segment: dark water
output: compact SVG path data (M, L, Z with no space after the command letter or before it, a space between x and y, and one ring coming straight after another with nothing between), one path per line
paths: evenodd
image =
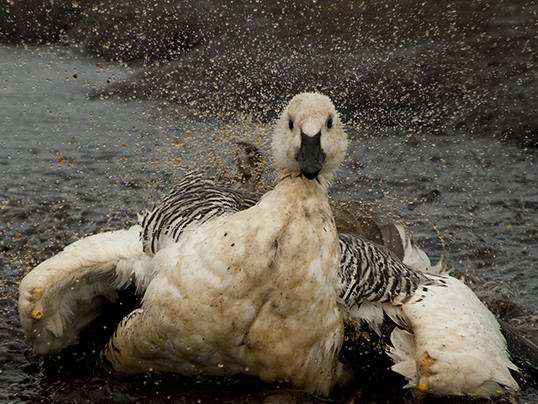
M282 390L283 396L276 396L274 390L249 381L222 383L215 381L192 381L166 377L125 383L94 377L82 371L73 375L74 369L49 368L31 350L22 333L17 314L17 286L24 273L68 244L87 234L126 227L136 222L136 213L158 198L184 169L204 165L213 175L229 169L237 147L232 141L247 139L258 143L266 155L269 128L247 121L227 125L217 119L201 122L181 107L146 101L88 100L86 95L92 89L126 77L133 72L120 64L80 56L59 45L38 47L4 46L0 48L0 167L0 247L2 251L0 271L0 402L259 402L278 398L287 402L317 401L312 397L290 390ZM419 244L436 261L443 251L436 228L443 235L453 271L465 273L480 297L488 301L504 300L516 305L508 319L514 325L538 326L538 151L487 137L469 137L464 130L450 134L408 134L380 135L373 129L366 130L358 125L349 129L351 144L349 155L334 187L334 199L361 198L376 199L399 212L408 222ZM521 402L538 402L538 390L531 384L523 390ZM409 393L402 393L397 402L411 400ZM360 393L351 393L349 397L360 400Z

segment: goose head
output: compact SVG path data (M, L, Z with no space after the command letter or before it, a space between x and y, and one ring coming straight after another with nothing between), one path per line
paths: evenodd
M301 93L292 99L282 113L274 129L272 147L276 169L280 172L280 178L288 176L302 176L308 180L316 180L325 185L333 179L336 171L345 156L347 144L347 137L342 124L333 104L328 97L318 93Z

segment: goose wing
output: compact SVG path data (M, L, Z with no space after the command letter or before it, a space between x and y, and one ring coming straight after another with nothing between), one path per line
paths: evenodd
M141 235L144 251L148 254L154 255L157 251L179 240L183 233L215 218L235 213L253 206L257 202L257 198L229 189L220 188L211 180L203 179L201 174L189 173L179 182L162 202L144 214L141 221L142 230Z
M63 251L40 264L24 277L19 287L19 313L21 322L26 335L37 352L43 354L57 353L65 347L76 343L79 332L101 313L102 307L106 301L116 301L119 291L133 284L140 290L144 290L149 282L148 271L150 258L143 252L139 237L140 227L135 226L130 229L102 233L84 238L66 247Z
M390 250L356 235L341 233L339 236L341 255L340 271L339 276L341 283L339 294L340 298L345 302L346 306L351 308L365 300L381 303L400 305L408 301L420 284L432 282L423 272L413 270L402 263Z
M243 210L255 204L256 200L239 192L218 188L212 181L202 179L200 174L190 173L184 177L164 200L152 210L148 211L139 219L140 224L129 229L102 233L84 238L66 247L63 251L40 264L24 277L19 288L19 313L25 334L37 352L43 354L53 354L68 346L76 344L79 332L101 313L103 305L108 301L114 302L118 297L118 292L132 285L136 287L138 293L143 294L154 275L150 263L155 252L166 245L179 239L185 230L196 227L214 218Z
M395 363L391 368L402 375L408 380L408 386L437 395L457 395L488 398L520 390L509 371L518 369L510 360L500 326L493 315L466 285L451 276L429 274L406 266L387 249L353 234L340 234L341 255L339 296L348 310L351 320L359 324L367 323L369 327L379 333L386 314L398 324L392 329L390 355Z
M348 312L350 321L360 326L364 324L381 336L380 328L386 323L386 314L397 324L408 327L409 321L402 310L402 306L409 302L420 287L438 283L439 281L427 273L413 269L403 263L388 249L356 234L342 232L339 236L341 255L339 278L339 296Z

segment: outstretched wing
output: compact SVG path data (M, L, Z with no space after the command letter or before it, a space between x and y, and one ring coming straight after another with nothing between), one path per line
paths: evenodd
M19 290L19 314L24 331L36 351L42 354L50 354L58 352L65 347L76 343L79 332L101 313L102 307L106 301L116 301L119 291L133 284L140 290L144 290L149 282L149 265L150 257L144 254L139 236L140 226L135 226L130 229L103 233L84 238L70 245L57 255L45 261L32 270L21 282Z
M415 270L405 265L388 250L358 236L350 234L340 234L341 257L339 294L349 312L350 320L359 324L366 322L370 328L378 332L387 315L405 329L394 327L391 334L390 355L394 362L392 369L406 377L408 385L436 395L466 395L485 398L519 390L509 370L517 370L506 351L506 343L500 331L500 327L495 318L470 289L457 279L447 276L431 274Z
M22 280L19 291L19 315L26 335L37 352L43 354L52 354L76 343L79 332L101 313L103 305L108 301L114 302L118 296L118 292L133 284L142 295L154 275L150 262L155 252L169 243L178 240L184 231L216 217L243 210L255 204L256 200L233 190L222 190L209 180L204 180L198 174L189 174L176 186L163 202L140 218L141 226L134 226L130 229L103 233L84 238L66 247L62 252L38 265Z

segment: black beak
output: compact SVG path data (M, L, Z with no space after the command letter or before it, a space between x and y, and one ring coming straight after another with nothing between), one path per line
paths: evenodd
M301 132L301 145L299 150L295 157L304 176L310 180L315 179L321 170L326 156L321 147L320 141L321 131L314 136L310 137Z

